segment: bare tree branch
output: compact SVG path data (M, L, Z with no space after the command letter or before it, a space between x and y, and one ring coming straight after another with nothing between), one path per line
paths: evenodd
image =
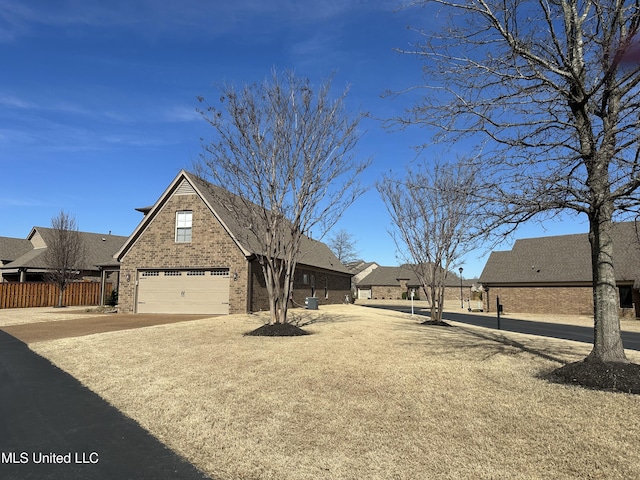
M203 106L199 112L213 128L215 136L211 142L203 142L203 153L196 167L197 173L238 196L239 200L228 204L229 208L261 246L259 258L270 299L271 322L285 323L293 286L293 276L298 262L302 261L300 246L303 235L313 233L316 238L322 238L346 210L365 190L359 183L360 175L370 162L357 159L356 146L361 134L359 127L360 115L350 116L345 108L346 90L336 99L331 97L331 79L323 82L315 92L309 80L298 78L291 72L279 74L274 70L271 76L262 83L242 86L225 85L220 87L219 103L213 105L207 104L203 97L198 98Z
M344 229L341 229L328 237L328 245L340 261L344 264L357 260L358 254L356 247L356 242L352 235Z
M59 290L58 307L62 306L63 293L69 283L77 279L83 267L85 256L85 247L79 232L75 218L71 215L61 210L58 215L51 219L51 229L47 239L47 247L43 257L48 267L46 278L57 285Z
M424 0L409 5L440 8L444 26L440 31L416 30L425 38L410 51L424 61L425 79L422 98L401 117L390 121L390 126L425 125L437 128L434 140L456 142L462 140L482 143L483 183L476 193L478 202L483 206L485 231L506 235L521 224L533 219L541 220L567 210L588 216L590 227L594 290L595 342L590 359L604 361L626 361L619 332L617 294L611 256L610 226L614 219L638 214L640 180L640 137L638 133L640 113L640 56L638 52L638 33L640 26L640 6L638 1L554 0L527 1L523 0Z
M445 285L448 273L453 268L459 265L460 259L473 248L476 237L476 231L471 220L473 211L472 194L475 187L476 171L465 163L447 164L423 162L410 171L401 180L386 175L376 186L386 205L392 220L393 229L391 233L401 255L412 269L418 278L431 307L431 318L436 321L440 321L443 313Z

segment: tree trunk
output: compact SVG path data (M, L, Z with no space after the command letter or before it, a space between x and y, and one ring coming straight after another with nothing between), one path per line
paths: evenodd
M269 324L272 325L276 323L278 318L277 311L277 305L275 296L274 291L273 280L272 282L273 275L269 265L265 263L260 266L262 266L263 276L264 277L269 301L270 315L270 319Z
M442 321L445 299L445 289L444 282L439 288L439 304L438 321Z
M288 311L293 294L294 288L293 284L295 275L295 271L297 267L297 263L291 260L285 278L285 287L284 300L283 323L287 323L288 319Z
M597 362L627 362L620 333L620 326L617 289L613 261L613 246L611 233L612 225L611 214L599 213L590 217L590 229L589 238L591 246L594 310L594 347L586 360Z

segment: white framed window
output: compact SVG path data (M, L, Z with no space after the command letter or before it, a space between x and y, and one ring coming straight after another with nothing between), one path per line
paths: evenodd
M187 243L191 242L192 238L192 211L177 211L176 214L176 222L175 239L176 243Z

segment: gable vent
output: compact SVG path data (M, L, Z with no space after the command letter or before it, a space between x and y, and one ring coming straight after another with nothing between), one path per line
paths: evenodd
M196 193L194 189L190 183L186 180L183 180L176 190L175 193L177 195L189 195L194 194Z

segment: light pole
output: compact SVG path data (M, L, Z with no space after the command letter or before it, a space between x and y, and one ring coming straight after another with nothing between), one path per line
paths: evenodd
M460 278L460 292L461 308L464 308L463 297L463 291L462 278L463 268L461 267L459 268Z

